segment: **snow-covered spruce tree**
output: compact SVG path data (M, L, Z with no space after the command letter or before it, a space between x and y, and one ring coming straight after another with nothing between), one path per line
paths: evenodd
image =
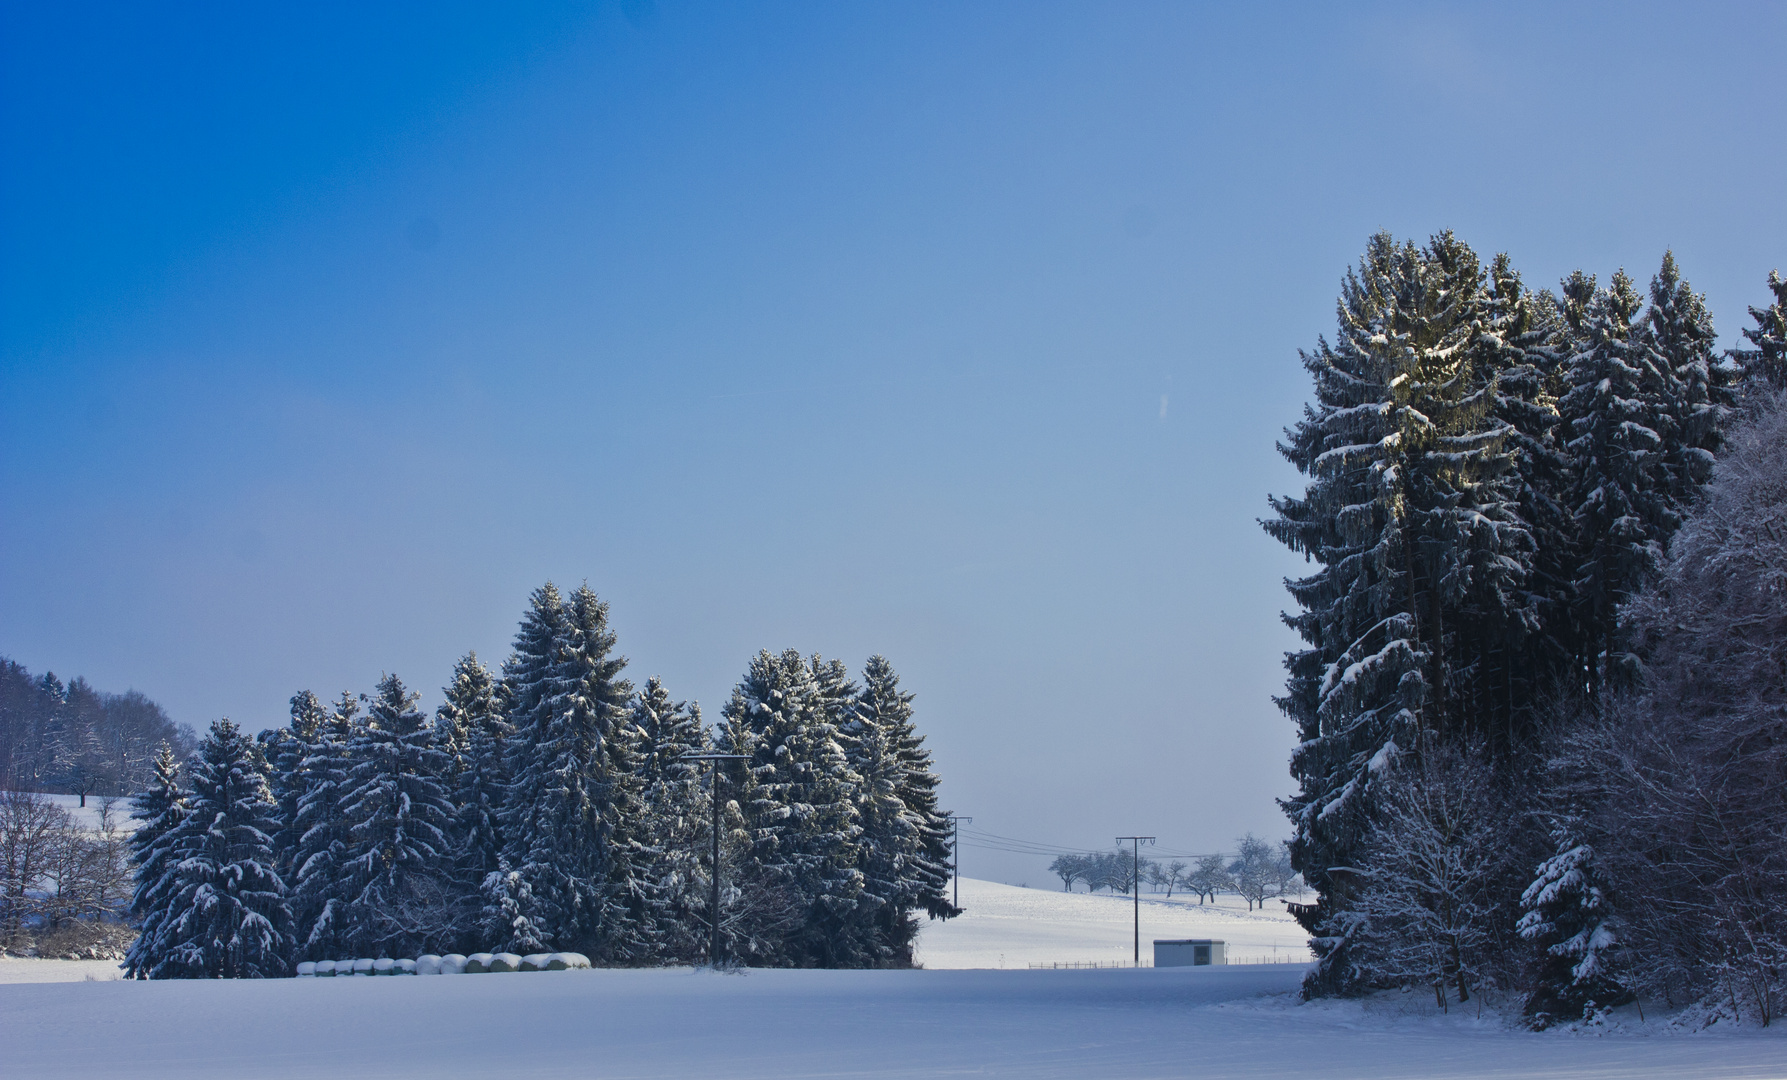
M1275 517L1262 523L1270 534L1321 566L1315 574L1286 584L1302 610L1285 618L1310 647L1286 657L1290 676L1279 706L1299 724L1300 740L1291 764L1301 790L1284 804L1295 825L1291 853L1318 900L1293 909L1312 934L1319 963L1307 986L1311 993L1347 992L1363 987L1347 958L1350 881L1373 810L1376 781L1423 729L1456 739L1470 732L1477 718L1455 698L1448 641L1461 615L1515 602L1531 564L1531 539L1515 510L1507 480L1509 428L1494 416L1495 379L1483 372L1484 277L1473 254L1448 233L1419 249L1379 233L1343 284L1337 340L1302 355L1315 383L1315 402L1279 449L1311 479L1303 496L1272 499Z
M190 767L183 814L157 844L157 855L172 878L156 890L152 918L157 932L133 953L131 972L141 978L256 978L286 976L291 942L285 885L273 867L274 806L266 782L266 765L255 742L226 719L215 722Z
M1673 377L1661 370L1636 325L1643 301L1626 274L1618 271L1607 289L1596 291L1583 307L1576 351L1567 366L1568 388L1560 403L1575 475L1573 510L1581 540L1575 584L1579 624L1585 628L1579 661L1591 699L1597 699L1608 683L1632 673L1632 659L1618 647L1617 610L1659 565L1668 538L1679 524L1679 511L1669 494L1665 433L1669 432Z
M287 726L263 734L262 742L270 767L270 786L278 811L279 828L275 835L275 849L279 857L278 868L282 878L295 885L298 879L297 861L302 833L299 808L310 782L305 766L315 752L327 717L326 711L312 691L304 690L290 698L290 719Z
M877 963L910 967L917 928L916 911L944 919L957 913L948 901L949 833L947 818L937 809L936 776L931 770L930 757L913 725L912 695L900 689L897 673L883 656L869 658L853 715L843 734L851 768L858 775L857 802L862 834L859 842L865 901L874 905L867 914L873 921Z
M1524 1007L1525 1016L1538 1028L1582 1018L1596 1008L1623 1004L1634 996L1617 978L1617 956L1620 942L1610 893L1593 846L1580 842L1575 832L1561 827L1553 837L1558 852L1540 864L1535 879L1520 898L1523 911L1517 931L1541 950L1533 988Z
M856 776L850 769L833 713L827 707L814 673L833 674L819 657L810 665L793 649L776 656L764 651L754 658L723 711L725 722L719 738L722 751L747 755L731 786L750 846L750 861L771 887L785 888L798 902L802 921L777 942L743 958L764 966L859 967L865 961L857 928L863 876L858 866L859 823L855 799Z
M1787 282L1776 269L1770 273L1768 284L1775 302L1766 308L1749 307L1749 312L1757 325L1740 331L1754 348L1732 350L1730 355L1739 368L1744 386L1762 392L1787 388Z
M505 748L511 730L503 714L500 689L494 675L472 652L456 663L451 683L443 689L444 701L436 712L435 745L448 755L445 774L456 817L449 832L457 876L469 891L476 894L486 876L498 868L503 843L498 820L506 787Z
M182 820L186 813L186 796L180 784L180 766L170 745L163 743L152 761L152 784L133 799L132 818L140 823L131 837L131 860L135 877L135 887L129 911L142 927L126 958L126 974L132 978L148 978L148 969L143 960L155 951L167 910L166 902L175 882L172 859L165 838Z
M706 752L709 744L698 706L673 700L658 677L652 676L633 703L629 726L637 741L637 784L644 811L640 834L650 841L645 872L654 892L649 916L654 957L664 961L693 962L705 957L710 883L707 864L712 825L702 763L687 760L688 756Z
M393 674L387 674L369 699L366 719L349 748L350 765L340 802L340 819L345 826L347 850L338 865L333 926L338 940L360 956L407 956L441 945L455 933L454 891L451 886L451 853L446 832L454 814L441 777L445 755L433 745L433 734L426 716L416 708L417 697Z
M351 750L360 730L360 704L353 694L344 690L323 720L309 756L305 760L306 791L299 799L297 848L293 860L298 878L291 897L298 957L310 959L337 959L345 955L346 944L337 938L335 914L344 897L343 865L349 856L351 839L340 810L347 789Z
M1779 736L1787 711L1787 496L1787 395L1751 399L1745 424L1734 428L1703 499L1676 537L1660 578L1625 609L1633 644L1645 660L1644 682L1635 700L1617 702L1584 738L1606 791L1589 836L1616 890L1633 989L1678 1000L1709 994L1766 1023L1787 1007L1787 809L1779 795L1787 786L1787 745Z
M1493 416L1507 427L1510 467L1505 477L1519 520L1524 523L1531 547L1524 581L1490 582L1489 601L1461 613L1456 651L1468 660L1454 678L1474 731L1504 770L1517 767L1535 751L1551 699L1573 679L1577 634L1573 622L1573 581L1576 569L1576 526L1570 501L1572 480L1557 404L1563 389L1563 362L1572 351L1557 299L1547 292L1527 291L1506 255L1497 255L1490 265L1480 345L1479 376L1494 392Z
M506 842L499 870L486 879L486 924L494 942L519 953L549 947L579 951L605 962L629 962L644 952L639 923L644 890L638 839L631 830L639 812L624 737L632 686L619 676L627 661L612 654L616 639L607 624L607 607L585 586L566 602L550 583L535 591L505 671L505 695L511 704L510 781L501 820Z
M1684 280L1670 251L1650 284L1650 301L1641 330L1652 364L1662 378L1662 407L1666 418L1662 467L1664 493L1675 509L1678 521L1710 478L1733 400L1729 371L1719 365L1714 349L1716 333L1704 299Z

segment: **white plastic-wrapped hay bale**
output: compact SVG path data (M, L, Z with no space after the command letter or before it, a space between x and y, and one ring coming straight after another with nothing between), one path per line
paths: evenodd
M448 954L440 958L440 974L459 974L467 972L467 957L461 954Z
M481 952L473 954L467 958L464 968L464 973L485 973L492 970L490 966L494 954Z
M587 969L591 967L591 962L584 954L572 952L560 952L550 954L544 970L558 970Z
M374 974L375 959L361 958L351 961L353 974L357 976L370 976Z
M296 966L295 975L301 978L315 977L316 973L316 964L313 962L301 962Z
M526 972L546 971L548 962L552 954L548 953L538 953L522 956L519 970Z
M395 961L391 958L378 958L373 961L372 974L379 976L387 976L396 974Z
M439 955L425 954L414 960L414 974L421 975L437 975L442 973L442 959Z
M405 958L399 958L395 960L393 975L416 975L418 971L417 961Z
M326 961L321 961L315 962L313 966L313 974L317 977L332 977L336 974L334 961Z
M488 970L492 972L519 972L522 959L519 955L505 952L493 954L488 964Z

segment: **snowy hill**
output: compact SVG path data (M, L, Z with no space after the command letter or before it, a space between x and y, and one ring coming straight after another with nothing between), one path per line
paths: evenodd
M43 798L67 811L77 825L85 829L96 830L100 828L102 817L101 808L107 797L87 795L85 808L81 806L80 796L61 794L40 794ZM127 797L111 797L111 821L115 828L124 833L134 832L138 823L131 818L132 800Z
M1086 962L1129 962L1132 957L1132 899L1125 896L1027 888L963 878L960 893L964 914L949 921L925 921L918 940L917 961L928 969L989 968L1024 968L1037 963ZM1308 961L1307 936L1275 900L1264 911L1248 912L1240 900L1226 896L1217 904L1205 905L1177 896L1170 900L1144 893L1139 904L1143 962L1150 962L1154 938L1211 938L1228 941L1231 962Z

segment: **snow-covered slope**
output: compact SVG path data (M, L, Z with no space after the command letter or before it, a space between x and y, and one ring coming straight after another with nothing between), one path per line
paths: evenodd
M76 795L46 794L41 796L67 811L76 824L84 828L96 830L100 828L102 819L101 807L106 799L93 795L87 796L85 808L80 805L81 799ZM131 818L132 800L126 797L112 797L111 802L111 821L114 827L127 834L134 831L138 823Z
M948 921L925 921L918 940L917 959L927 969L972 968L1025 968L1034 963L1085 962L1128 962L1132 959L1134 911L1130 897L1024 888L965 878L960 882L963 915ZM1240 900L1225 896L1219 904L1205 905L1178 897L1169 900L1144 893L1139 906L1143 963L1150 963L1154 938L1210 938L1228 941L1231 961L1308 961L1307 936L1275 900L1264 911L1248 912Z

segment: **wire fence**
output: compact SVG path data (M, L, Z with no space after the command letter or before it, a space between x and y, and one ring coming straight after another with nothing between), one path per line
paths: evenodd
M1145 960L1138 964L1131 961L1090 961L1034 962L1028 963L1028 968L1034 970L1089 970L1151 968L1155 966L1151 960ZM1305 964L1310 962L1309 957L1292 954L1236 957L1229 958L1224 964L1199 966L1249 966L1283 964ZM1169 965L1174 967L1188 965Z

